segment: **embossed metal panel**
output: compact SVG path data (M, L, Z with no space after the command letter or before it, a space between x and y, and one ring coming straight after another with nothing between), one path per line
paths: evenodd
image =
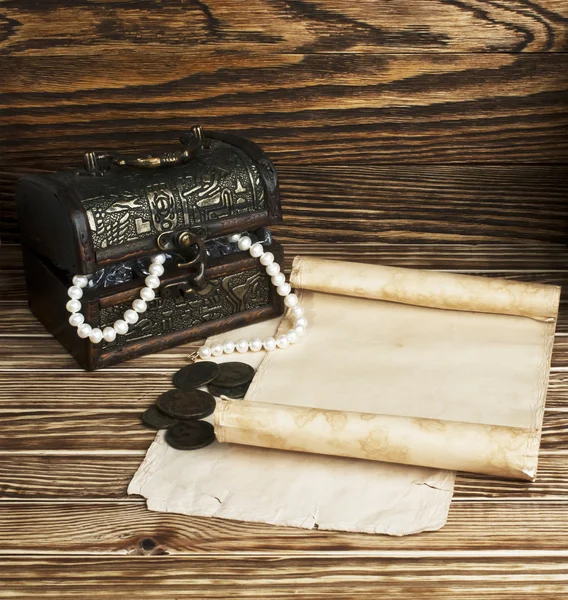
M186 292L186 286L181 283L168 286L161 290L158 297L148 305L147 311L140 316L140 320L130 328L126 335L120 336L113 342L103 342L102 350L110 350L148 338L187 329L252 309L270 305L270 281L263 268L259 267L241 272L208 280L208 287L201 292ZM130 307L130 301L100 310L100 327L112 325L114 321L122 317L125 310Z
M213 139L209 148L205 148L188 164L161 170L160 172L117 168L99 178L85 177L76 180L77 191L86 212L95 250L105 249L145 238L152 238L163 232L198 225L265 209L265 194L258 168L241 149Z

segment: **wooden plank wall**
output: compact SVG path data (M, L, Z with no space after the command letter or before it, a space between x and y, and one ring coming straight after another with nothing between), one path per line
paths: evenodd
M489 2L484 0L310 0L225 0L156 2L143 0L4 0L0 6L0 147L0 184L3 242L17 241L12 188L17 173L56 169L80 163L83 152L99 147L134 151L175 142L179 133L194 123L235 131L260 142L275 160L281 176L286 223L277 231L284 241L482 242L565 242L567 211L565 199L568 155L568 119L567 2L559 0Z

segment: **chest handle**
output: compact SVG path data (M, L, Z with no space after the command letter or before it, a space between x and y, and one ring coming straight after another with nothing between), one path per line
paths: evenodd
M84 167L88 174L95 175L103 175L111 164L121 167L130 167L142 169L153 169L180 165L189 162L201 148L208 147L209 141L205 138L201 126L194 126L189 132L182 135L179 140L183 147L179 150L170 151L154 156L150 155L143 157L129 157L107 152L100 152L94 151L84 154Z

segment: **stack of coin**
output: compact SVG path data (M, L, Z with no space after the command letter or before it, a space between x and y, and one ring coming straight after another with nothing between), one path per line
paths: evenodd
M216 402L214 396L207 392L196 389L214 379L219 373L219 365L208 361L189 365L183 368L174 375L173 382L177 389L168 390L159 396L155 405L149 408L142 416L142 420L147 426L157 429L167 429L165 437L166 442L172 447L181 450L189 450L201 448L208 445L214 441L214 428L210 423L200 420L214 413Z
M246 393L255 373L254 369L248 364L241 362L226 362L219 365L219 371L215 378L208 383L208 390L217 397L223 395L232 398L243 398Z

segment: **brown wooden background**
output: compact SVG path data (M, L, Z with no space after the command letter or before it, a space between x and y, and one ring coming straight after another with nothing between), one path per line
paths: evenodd
M175 0L167 2L136 0L4 0L0 5L0 195L2 246L0 275L0 582L15 596L115 598L122 592L138 597L263 598L369 598L397 596L405 598L558 598L567 593L568 310L561 310L545 422L539 479L532 485L460 474L448 525L439 532L401 539L303 531L149 513L141 499L125 496L125 488L153 435L139 425L138 415L168 383L188 352L183 348L132 361L101 373L84 374L34 320L26 307L12 188L19 172L55 170L80 163L83 152L93 149L144 150L171 142L193 123L238 132L259 142L271 154L280 173L285 223L275 229L290 258L296 253L501 276L561 284L567 282L568 66L568 0Z

